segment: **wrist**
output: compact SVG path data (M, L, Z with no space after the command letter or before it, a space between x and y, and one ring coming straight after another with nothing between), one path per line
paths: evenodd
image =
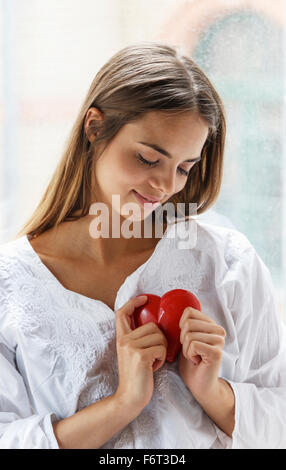
M208 416L230 437L232 436L232 432L234 428L235 404L235 396L231 385L225 380L221 378L218 378L211 388L203 396L195 397Z
M125 395L117 391L116 391L112 397L114 401L114 404L118 410L122 411L123 410L125 415L126 414L131 420L135 419L141 412L143 408L143 407L133 403L128 396Z
M209 403L218 404L225 401L228 396L229 399L230 394L234 395L231 387L228 382L221 378L217 378L212 384L211 386L207 387L204 392L199 396L195 396L196 400L203 406Z

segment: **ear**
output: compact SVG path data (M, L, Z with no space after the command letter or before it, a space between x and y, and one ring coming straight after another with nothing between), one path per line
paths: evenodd
M91 144L94 140L96 135L92 129L95 120L96 121L103 121L104 117L102 112L97 108L96 107L92 107L90 108L89 108L86 114L84 125L85 132L88 139Z

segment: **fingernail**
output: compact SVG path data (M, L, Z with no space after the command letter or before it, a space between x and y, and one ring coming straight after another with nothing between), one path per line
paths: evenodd
M143 299L146 300L147 298L147 296L145 295L141 295L137 297L138 299L143 300Z

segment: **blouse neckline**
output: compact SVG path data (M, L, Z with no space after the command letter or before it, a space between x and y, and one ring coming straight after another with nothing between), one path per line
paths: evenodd
M43 262L38 254L34 249L29 240L28 234L24 234L22 238L28 250L33 257L37 264L41 269L44 274L49 277L50 280L54 282L57 287L67 294L72 295L73 297L88 303L95 304L100 304L108 310L114 312L111 308L101 300L92 298L79 293L75 291L69 289L65 287L49 269ZM167 226L167 227L163 235L156 245L152 253L149 258L134 271L126 277L124 281L118 289L114 305L115 311L117 310L118 303L120 295L124 288L130 281L139 276L155 256L160 246L173 226Z

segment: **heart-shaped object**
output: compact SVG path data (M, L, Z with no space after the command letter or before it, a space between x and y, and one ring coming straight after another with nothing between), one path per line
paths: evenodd
M142 295L146 295L148 298L144 305L135 309L131 318L131 327L134 329L145 324L145 323L152 322L156 323L164 334L168 342L166 361L170 362L174 361L181 348L180 336L181 330L179 326L180 319L186 307L192 307L201 311L201 305L197 298L189 291L182 289L175 289L165 293L162 297L152 294L139 294Z

